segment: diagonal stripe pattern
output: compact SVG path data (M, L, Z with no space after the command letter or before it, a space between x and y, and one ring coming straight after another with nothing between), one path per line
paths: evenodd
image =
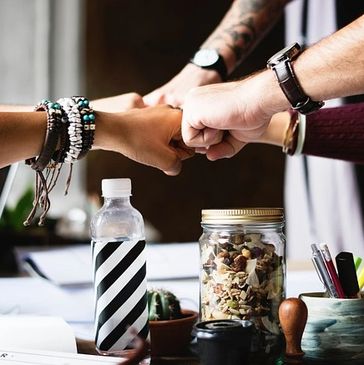
M143 338L147 338L149 332L148 327L146 271L146 266L144 250L145 240L135 241L128 240L110 242L94 241L92 247L94 271L95 307L95 341L97 349L102 352L117 352L126 348L136 335L130 332L131 327Z

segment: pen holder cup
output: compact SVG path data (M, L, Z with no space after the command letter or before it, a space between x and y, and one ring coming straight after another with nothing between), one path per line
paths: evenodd
M304 293L299 296L305 303L308 309L308 319L302 339L302 349L305 353L305 359L310 360L310 363L323 363L327 361L331 364L342 364L346 363L355 364L364 364L364 298L352 299L340 299L324 297L324 293Z

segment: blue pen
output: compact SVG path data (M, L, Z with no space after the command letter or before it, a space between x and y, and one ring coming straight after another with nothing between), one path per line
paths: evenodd
M314 264L316 270L319 276L330 296L331 297L338 298L339 296L327 270L326 266L324 262L320 251L316 244L311 244L312 252L312 260Z

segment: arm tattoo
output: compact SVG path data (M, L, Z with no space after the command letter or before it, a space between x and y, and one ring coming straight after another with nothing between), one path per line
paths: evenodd
M277 20L285 5L290 0L235 0L235 1L218 29L208 41L214 48L220 49L226 47L232 50L235 57L236 66L256 43Z
M267 5L267 1L265 0L256 0L246 1L242 0L244 1L239 1L239 5L240 13L242 14L247 13L256 12L260 11L263 7Z

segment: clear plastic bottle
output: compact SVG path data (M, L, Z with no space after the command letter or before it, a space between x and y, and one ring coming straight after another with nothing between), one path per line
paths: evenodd
M121 355L138 333L142 338L147 338L149 331L148 325L146 273L144 224L142 215L130 204L131 188L131 179L103 179L102 184L102 194L104 198L104 205L94 216L91 223L92 249L95 297L95 342L97 350L103 354Z

